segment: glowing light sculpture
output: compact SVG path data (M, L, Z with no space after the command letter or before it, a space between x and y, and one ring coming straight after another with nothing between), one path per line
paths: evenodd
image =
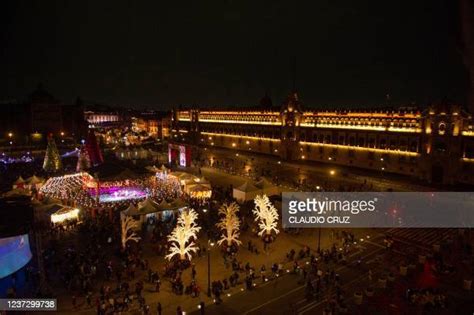
M164 257L170 261L174 256L179 256L180 261L186 259L191 260L193 252L194 254L198 249L198 248L193 240L197 238L197 234L200 230L202 228L198 226L196 222L198 215L192 208L188 210L182 211L177 221L177 225L170 235L169 234L168 239L171 244L170 249L169 248L170 253Z
M216 227L223 231L222 232L221 239L217 241L217 244L220 245L225 242L228 247L231 247L233 244L240 245L243 243L237 238L241 235L239 230L240 226L240 220L237 214L239 210L238 204L234 202L230 204L223 204L218 211L218 213L221 217L219 222L216 225Z
M252 210L255 216L255 221L258 221L258 225L260 230L258 235L266 239L270 238L273 230L277 234L280 232L277 228L277 223L279 216L277 209L272 205L267 195L257 195L254 201L256 207Z
M138 242L141 238L137 235L136 234L133 229L137 228L139 223L139 222L133 219L132 217L128 216L124 216L121 220L121 240L122 248L125 249L126 247L127 242L130 241Z

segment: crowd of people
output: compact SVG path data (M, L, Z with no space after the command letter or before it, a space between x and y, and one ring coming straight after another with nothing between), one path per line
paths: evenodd
M95 308L98 314L107 314L135 309L139 309L144 315L150 313L151 301L160 301L164 287L175 295L188 295L194 298L200 297L203 289L198 277L206 271L197 268L194 262L173 261L152 265L148 262L149 254L144 252L144 248L150 246L153 250L153 258L158 257L162 260L169 248L167 237L175 225L173 221L154 220L139 232L142 240L138 243L130 243L124 250L120 245L120 234L119 209L129 204L114 203L108 206L115 210L112 217L105 211L98 211L94 218L86 216L80 225L72 225L66 228L44 228L44 247L42 253L44 268L44 280L55 293L68 292L72 309ZM355 242L355 236L351 232L334 230L333 237L338 243L316 252L303 244L300 248L290 249L283 257L274 257L262 264L253 264L253 255L261 255L263 246L260 238L249 232L250 240L238 250L251 252L247 261L241 261L239 253L214 250L213 255L222 256L223 264L228 271L217 278L213 278L211 284L211 294L217 303L222 303L223 295L232 291L237 285L248 290L253 290L259 285L288 273L299 275L305 285L308 299L319 298L331 291L328 306L334 312L347 306L348 296L343 287L343 281L336 271L335 266L345 264ZM205 216L201 209L200 225L202 225L209 239L217 239L219 232L215 227L217 209L222 202L230 198L230 193L223 188L206 206L210 214ZM162 179L154 179L154 184L141 182L157 202L174 199L181 194L179 183ZM415 304L444 307L446 298L445 293L429 290L411 290L407 299ZM251 214L247 211L241 211L242 232L254 226ZM198 243L198 250L194 259L207 255L209 248ZM31 267L29 277L34 282L40 282L39 270ZM445 270L447 265L443 261L439 270ZM96 204L90 204L90 207L101 207ZM156 308L161 310L161 303Z

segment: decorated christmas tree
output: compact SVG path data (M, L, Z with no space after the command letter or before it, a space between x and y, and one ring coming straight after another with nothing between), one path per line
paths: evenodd
M85 147L86 146L82 146L78 154L78 159L76 169L77 172L81 172L86 170L90 168L91 167L91 163L90 158L88 152Z
M86 147L92 166L96 166L104 162L103 157L98 143L94 132L91 128L90 130L86 140Z
M50 134L48 137L48 143L45 156L43 165L43 169L48 172L56 172L58 171L62 168L62 164L60 155L55 143L53 136Z

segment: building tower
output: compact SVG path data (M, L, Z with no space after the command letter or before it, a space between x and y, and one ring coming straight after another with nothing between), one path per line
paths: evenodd
M283 104L280 112L281 118L282 127L281 138L282 149L280 152L281 158L288 160L292 160L299 159L298 153L299 133L299 128L301 120L302 114L301 104L296 91L293 91L287 98Z

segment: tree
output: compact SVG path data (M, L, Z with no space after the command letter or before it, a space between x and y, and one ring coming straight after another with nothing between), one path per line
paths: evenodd
M78 154L78 159L76 169L77 172L81 172L86 170L90 168L91 167L91 163L90 158L88 152L84 146L82 146Z
M243 243L237 238L241 235L239 230L240 226L240 221L237 214L239 210L239 206L234 202L230 204L223 204L218 211L218 213L221 217L219 222L215 225L222 231L221 239L216 242L220 245L225 242L228 247L232 246L234 242L237 246Z
M56 172L63 168L62 167L61 157L55 143L54 139L52 135L48 135L48 143L45 156L43 165L43 169L48 172Z
M196 252L198 248L194 242L197 237L197 233L200 231L201 227L198 226L196 222L198 215L192 208L187 211L182 211L177 221L177 225L170 235L169 234L168 239L171 244L170 249L170 253L165 256L169 261L175 256L179 256L180 260L184 260L187 259L191 260L192 254Z
M130 216L124 216L121 220L121 240L122 248L125 249L128 241L132 241L137 242L141 239L133 230L133 229L138 227L139 222L135 220Z
M269 199L266 195L257 195L254 201L255 205L253 212L255 216L255 221L258 221L258 225L260 230L258 235L263 237L270 236L273 230L277 235L280 232L277 228L277 223L279 216L277 210L271 203Z

